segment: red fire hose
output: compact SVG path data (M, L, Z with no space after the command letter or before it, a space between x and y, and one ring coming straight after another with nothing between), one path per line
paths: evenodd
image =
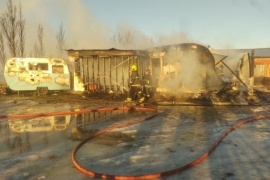
M246 124L251 122L260 120L269 119L270 115L266 116L261 116L248 119L242 121L235 124L223 133L208 150L208 151L196 159L189 163L180 167L166 171L151 174L131 175L115 175L103 174L92 171L83 167L77 162L76 158L76 154L79 149L87 142L92 139L110 130L135 124L151 119L157 115L157 111L153 108L139 107L119 107L117 108L109 108L91 109L93 110L88 109L76 111L66 112L45 113L33 114L22 114L4 115L0 115L0 118L11 118L28 117L51 116L71 114L77 114L95 112L111 111L120 110L130 110L149 111L154 113L154 114L142 119L128 122L108 127L104 129L97 132L91 136L79 143L75 148L72 153L72 161L76 168L81 172L92 177L103 178L101 179L129 180L150 179L157 178L174 174L179 173L200 163L210 155L227 135L236 129Z
M157 115L155 113L154 115L147 117L143 119L120 124L113 126L111 126L99 131L86 139L77 145L77 147L73 150L72 157L72 161L76 168L81 172L92 177L95 177L105 179L126 180L131 180L150 179L159 178L165 176L171 175L177 173L179 173L200 163L210 155L216 148L225 137L231 132L245 124L249 123L250 122L270 118L270 114L269 116L263 116L247 119L235 124L221 135L217 141L209 148L210 149L198 158L191 162L183 166L173 169L170 170L157 173L150 174L132 175L117 175L103 174L92 171L88 169L86 169L79 164L76 159L76 154L79 149L87 142L92 139L102 134L107 131L117 128L127 126L133 124L139 123L143 121L148 120ZM136 110L147 110L155 112L155 110L150 108L140 108Z

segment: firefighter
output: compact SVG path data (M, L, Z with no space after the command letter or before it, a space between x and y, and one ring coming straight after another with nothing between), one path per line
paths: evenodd
M145 73L142 80L143 90L143 96L144 94L143 98L140 99L140 103L141 102L147 101L151 96L152 90L152 78L151 71L148 67L145 71Z
M130 85L129 95L126 101L129 102L133 101L134 100L140 99L141 93L141 82L139 77L138 70L136 65L132 65L131 68L130 83L129 81Z

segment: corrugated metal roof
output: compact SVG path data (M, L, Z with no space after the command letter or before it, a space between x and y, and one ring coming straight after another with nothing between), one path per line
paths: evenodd
M257 57L270 57L270 48L258 48L260 49L255 49L254 54L255 52L254 56Z
M85 57L96 56L146 56L148 55L147 52L140 50L123 50L112 48L108 49L84 49L78 50L70 49L65 51L68 51L68 56L81 56Z

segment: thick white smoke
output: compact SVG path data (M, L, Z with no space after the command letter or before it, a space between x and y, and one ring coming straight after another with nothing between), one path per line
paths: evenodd
M106 49L110 48L129 49L144 49L162 45L186 42L188 40L188 36L182 33L175 32L168 35L157 34L150 37L146 35L131 24L124 22L120 22L113 27L109 27L106 23L101 21L88 9L84 5L81 1L51 0L42 1L32 0L23 1L21 0L13 0L13 3L17 8L21 2L22 11L22 15L25 20L25 53L27 57L34 56L34 46L37 41L37 29L40 24L43 28L43 36L45 57L58 57L59 53L57 49L57 43L56 36L59 30L61 24L62 24L65 32L65 44L64 49ZM132 41L128 44L123 42L115 41L114 37L119 34L124 38L126 37L127 33L130 33ZM7 0L0 2L0 14L6 11ZM9 57L8 49L6 45L6 55L8 59ZM66 51L63 58L68 59Z
M166 53L163 58L164 62L163 71L164 79L160 83L161 86L165 88L169 92L174 95L178 95L182 93L201 93L213 90L219 90L222 86L222 81L218 76L215 70L214 65L214 60L206 56L202 51L198 51L195 49L186 49L180 50L182 49L170 48Z

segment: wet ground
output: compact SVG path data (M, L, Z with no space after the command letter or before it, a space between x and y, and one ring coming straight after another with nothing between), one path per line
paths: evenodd
M84 167L93 171L108 174L121 174L133 175L155 173L166 171L182 166L196 159L206 152L224 132L234 124L253 117L264 116L270 114L268 94L260 93L264 99L260 105L251 106L162 106L146 105L157 109L158 113L156 117L140 123L111 130L91 140L81 147L76 156L77 161ZM24 117L16 118L3 116L0 120L0 178L5 179L82 179L99 179L97 178L90 178L76 169L72 163L71 156L73 149L84 139L104 128L121 123L144 118L152 114L152 112L130 111L111 111L62 115L47 117ZM209 157L196 166L176 174L159 178L168 180L189 179L268 179L270 175L270 160L269 156L270 142L270 119L266 119L249 123L234 131L226 137ZM0 100L1 104L0 114L4 115L64 112L74 112L84 109L94 109L108 107L122 107L126 105L121 101L106 100L90 98L77 94L52 94L45 96L14 95L1 95Z

